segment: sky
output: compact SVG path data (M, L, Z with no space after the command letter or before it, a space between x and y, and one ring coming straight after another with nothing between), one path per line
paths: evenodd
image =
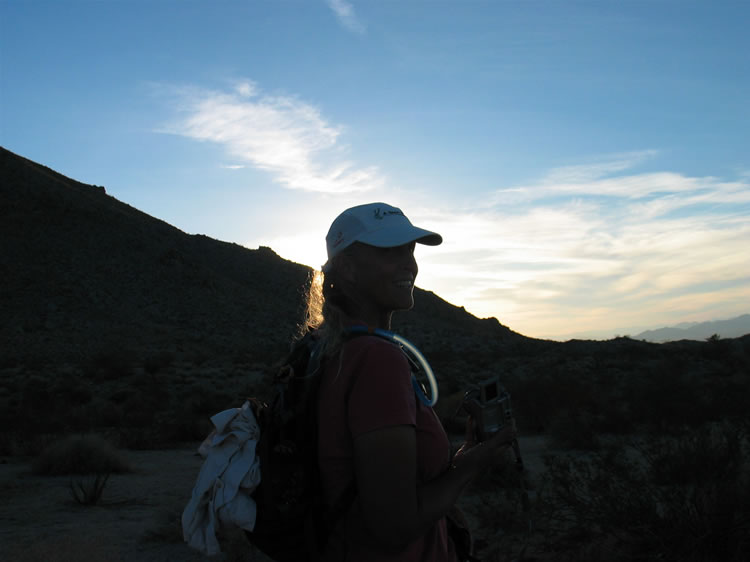
M318 268L326 261L324 237L334 217L352 205L381 201L400 207L415 225L441 233L445 242L439 247L418 246L418 285L480 317L492 317L526 336L563 340L574 337L603 339L681 323L727 319L750 311L750 2L743 0L576 1L572 0L215 0L0 0L0 145L77 180L106 187L108 194L184 231L254 248L267 246L286 259Z

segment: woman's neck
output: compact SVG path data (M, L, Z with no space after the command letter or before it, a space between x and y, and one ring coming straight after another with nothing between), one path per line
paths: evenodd
M392 311L380 313L370 311L369 315L365 310L360 309L352 312L349 316L352 322L357 322L362 323L371 328L377 328L385 330L391 330L391 325Z

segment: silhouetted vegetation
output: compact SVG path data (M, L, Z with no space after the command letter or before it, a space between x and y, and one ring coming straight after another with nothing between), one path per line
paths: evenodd
M38 473L95 475L76 489L84 503L98 501L108 473L127 469L118 463L117 447L133 449L164 448L186 441L197 446L210 429L209 416L253 396L265 396L274 363L283 356L302 317L302 293L310 269L282 259L266 247L254 250L182 232L95 189L0 149L0 260L4 298L0 300L0 455L33 455ZM461 394L469 385L498 374L511 395L521 434L545 436L552 452L544 474L524 475L528 501L513 470L491 473L470 489L480 501L476 509L478 547L486 560L521 558L525 555L586 562L632 560L737 561L749 558L750 500L747 406L750 402L750 336L654 344L622 336L606 342L576 341L561 343L525 338L493 319L479 319L424 290L415 290L415 310L394 316L394 329L414 342L429 360L439 380L442 398L439 413L450 431L461 432L461 416L454 416ZM236 550L246 553L244 539Z
M76 502L83 506L95 505L99 503L103 494L104 489L111 473L98 473L84 476L71 479L70 486L71 495Z
M55 441L41 452L33 461L32 469L35 474L50 475L74 475L103 474L128 472L132 469L129 464L111 443L97 435L86 435L84 436L71 436Z
M624 442L617 441L597 452L583 456L560 456L547 458L548 470L544 477L539 513L546 550L556 552L558 560L606 560L614 562L631 560L700 561L739 562L750 558L750 456L747 428L725 422L706 425L672 438L650 436Z

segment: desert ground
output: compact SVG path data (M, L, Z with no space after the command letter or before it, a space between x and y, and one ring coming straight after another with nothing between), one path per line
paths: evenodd
M241 536L230 534L224 554L210 558L188 547L182 540L180 522L181 512L189 498L202 461L196 453L197 444L185 444L175 449L150 451L123 451L134 470L130 473L111 475L98 505L82 506L74 500L71 493L69 476L36 476L31 473L29 458L5 458L0 465L0 559L22 562L66 562L70 561L147 562L222 560L263 560L263 556L253 552ZM542 455L547 451L544 437L522 438L521 445L528 472L531 478L543 468ZM473 498L468 496L462 501L468 505Z

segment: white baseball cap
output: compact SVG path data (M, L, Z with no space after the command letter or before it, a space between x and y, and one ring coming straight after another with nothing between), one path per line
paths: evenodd
M354 242L359 242L378 247L395 247L414 242L434 246L442 243L442 238L439 234L413 226L409 220L400 209L381 202L376 202L352 207L342 212L332 223L326 238L328 261L323 267L324 272L330 260Z

